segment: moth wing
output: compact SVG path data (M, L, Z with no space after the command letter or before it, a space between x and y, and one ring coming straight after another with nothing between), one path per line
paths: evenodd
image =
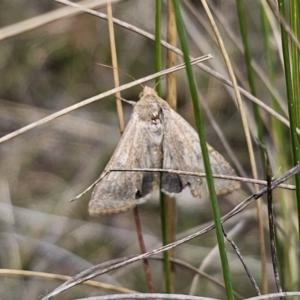
M184 171L204 173L204 167L201 149L200 147L198 134L192 127L192 126L173 110L166 111L165 120L165 128L163 146L164 159L163 162L163 168ZM162 186L163 190L169 193L177 193L187 186L190 187L192 195L196 197L200 197L207 194L206 183L206 179L194 176L186 175L180 175L167 173L163 173L162 180ZM225 159L215 150L209 145L207 145L210 153L210 161L213 174L231 175L234 176L235 172ZM239 182L219 179L214 179L215 187L217 194L222 194L227 193L239 188Z
M133 208L136 204L138 199L152 192L154 188L156 176L152 173L114 171L107 174L96 186L92 194L91 200L89 204L89 213L93 216L113 214L125 212ZM113 155L111 159L105 168L104 172L111 169L118 169L147 168L151 168L151 161L148 157L148 147L143 128L138 126L139 118L137 114L133 113L129 122Z

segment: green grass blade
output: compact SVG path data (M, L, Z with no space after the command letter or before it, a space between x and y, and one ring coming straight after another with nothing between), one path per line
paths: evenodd
M206 142L203 123L198 98L197 90L190 62L189 53L186 36L183 20L181 14L178 0L173 0L174 10L175 11L178 34L184 56L184 60L186 64L186 68L192 100L193 104L196 127L199 135L200 141L207 181L208 188L210 196L216 230L217 237L223 272L224 282L225 280L226 292L228 300L234 299L231 279L225 244L222 229L222 225L220 221L220 215L212 174Z
M254 71L252 65L252 57L248 38L248 34L247 17L245 12L244 3L242 0L236 0L237 10L237 14L239 22L244 52L244 56L246 65L247 73L248 80L251 94L257 97L255 82L255 78ZM265 294L268 291L267 268L266 250L266 246L264 234L264 219L261 210L257 208L258 220L259 234L260 248L261 262L262 284L262 289ZM256 135L258 139L260 144L264 144L263 127L263 123L260 115L259 108L257 104L253 103L252 105L255 123L256 125L257 131ZM259 147L260 156L261 160L261 165L264 166L266 165L265 153L263 147Z
M155 71L157 72L161 71L162 67L162 62L161 39L161 0L156 0L155 26L155 50L156 58ZM167 222L166 201L165 196L160 188L160 212L161 220L162 240L162 244L165 245L168 243L167 236ZM169 252L164 250L163 255L164 259L163 261L165 281L166 293L172 293L171 270L171 266L169 256ZM161 98L162 91L161 86L161 82L160 78L156 78L156 91ZM162 179L162 172L160 176Z
M287 89L288 107L290 123L290 131L294 166L300 163L300 158L299 139L297 135L296 129L297 125L297 114L300 115L299 108L299 94L296 93L295 82L299 81L299 77L295 78L292 70L299 67L299 60L295 62L295 58L290 53L288 37L284 29L281 27L281 33L283 53L285 71L286 87ZM298 219L298 228L300 228L300 174L296 174L295 177L296 192L296 196ZM281 14L286 20L284 1L282 0L278 0L278 6ZM298 271L300 273L300 261L298 257ZM300 242L299 233L298 231L298 243ZM294 11L295 15L300 10L296 10ZM295 8L292 5L290 8L292 10ZM298 106L298 112L296 110ZM291 14L293 13L291 10ZM300 274L298 273L298 277Z
M155 21L155 71L158 72L162 70L162 60L161 41L161 0L156 0L156 4ZM157 76L156 81L156 91L161 98L162 91L161 84L161 78Z
M265 11L264 5L259 1L260 5L262 26L262 36L264 45L267 71L267 75L273 87L275 87L275 56L274 52L272 48L271 39L271 27ZM276 248L278 253L279 273L280 271L281 284L284 290L286 290L286 286L285 284L292 281L291 279L290 268L285 268L289 264L291 248L288 242L283 244L279 236L277 226L276 228ZM285 170L288 163L285 154L285 146L282 142L285 138L285 134L284 129L281 123L276 119L272 117L272 129L271 133L273 137L277 150L278 155L276 155L276 165L281 167ZM280 211L284 222L283 226L289 235L289 229L285 226L288 219L288 209L284 200L286 192L281 190L279 190L280 196L279 198L284 201L280 201ZM271 105L275 111L281 111L280 106L278 103L277 99L271 96Z
M251 94L257 97L255 82L255 77L251 62L252 61L251 54L248 37L248 27L246 21L246 16L244 6L244 2L241 0L236 0L237 8L237 14L239 22L244 52L245 61L246 63L248 80ZM258 104L253 103L252 107L257 128L257 137L261 144L264 144L263 125L259 111ZM264 151L262 147L259 147L260 151L261 162L264 167L266 165Z

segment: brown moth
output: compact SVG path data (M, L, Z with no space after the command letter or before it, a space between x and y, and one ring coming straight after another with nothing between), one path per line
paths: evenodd
M141 99L135 104L131 118L111 159L103 172L111 169L154 168L159 168L204 173L204 168L198 134L191 125L172 109L165 100L161 99L152 88L145 87ZM114 171L107 174L95 187L89 206L89 213L93 216L122 213L132 209L143 198L160 187L160 174L155 172L136 172ZM207 193L205 179L196 176L162 173L161 189L167 193L179 193L188 185L193 196L198 197ZM234 176L235 172L220 154L207 144L210 154L210 163L214 174L230 175ZM215 188L218 195L230 192L239 188L240 184L234 181L215 179Z

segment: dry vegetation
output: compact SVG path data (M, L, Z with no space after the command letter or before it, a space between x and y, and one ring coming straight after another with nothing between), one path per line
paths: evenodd
M0 274L0 299L40 299L62 283L62 279L50 278L49 274L74 275L99 263L140 253L136 231L132 212L114 216L91 218L87 210L90 192L73 203L68 202L96 180L111 156L120 138L114 97L110 96L46 123L0 144ZM1 71L0 90L0 133L1 137L56 112L114 87L112 70L99 64L112 65L107 21L85 13L68 16L59 14L67 7L50 0L42 1L0 1L0 67ZM227 159L240 175L252 178L251 168L243 126L232 89L199 68L193 66L200 97L211 111L209 115L203 111L207 141ZM266 53L262 30L259 1L244 1L256 81L257 97L286 118L287 105L280 39L280 27L267 6L263 9L272 25L270 39L273 59L275 63L271 78L267 70ZM293 201L296 192L275 190L273 196L279 240L278 251L285 267L281 272L284 290L298 290L298 246L296 205ZM155 43L131 30L115 25L115 33L121 85L133 80L125 73L139 79L155 72ZM214 58L204 63L225 77L229 78L223 58L200 1L180 1L188 36L191 55L195 58L211 52ZM259 287L262 287L261 262L256 207L252 205L224 224L225 231L234 240ZM235 1L216 1L209 1L240 87L248 90L247 73L243 55ZM68 299L125 292L120 287L141 292L148 291L141 260L95 278L113 287L76 286L52 299ZM174 256L222 282L222 272L214 230L176 248ZM274 119L265 110L260 110L264 126L265 141L275 176L279 177L292 167L289 129L283 125L275 128ZM192 198L188 190L177 197L177 240L211 224L213 219L209 200ZM155 26L155 1L151 0L116 1L113 5L114 17L153 34ZM189 294L220 299L226 299L224 290L203 276L196 283L194 270L176 264L174 293ZM138 207L147 251L162 245L159 201L156 194L153 199ZM228 257L234 290L245 298L257 295L240 261L232 248L228 245ZM178 112L194 126L193 112L185 71L178 72ZM252 193L253 186L243 184L242 189L218 199L222 216ZM266 243L268 292L276 292L270 254L266 205L262 204ZM162 261L149 259L155 292L165 292ZM243 97L252 136L257 137L251 102ZM235 165L211 123L216 122L222 136L229 144L239 165ZM122 92L122 98L136 101L142 87L137 86ZM258 148L254 141L255 155L259 178L264 179L265 175ZM163 0L162 39L166 36L166 8ZM123 103L125 122L129 119L132 109L129 104ZM270 78L274 80L275 101L266 85ZM94 8L106 14L106 6L99 1ZM42 272L49 275L27 274L22 271ZM36 26L27 29L25 21ZM154 87L154 80L146 84ZM166 52L163 48L163 63Z

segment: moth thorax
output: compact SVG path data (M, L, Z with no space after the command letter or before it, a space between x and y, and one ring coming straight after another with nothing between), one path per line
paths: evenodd
M163 157L163 153L161 145L153 145L151 148L151 161L153 168L161 168L162 166Z

